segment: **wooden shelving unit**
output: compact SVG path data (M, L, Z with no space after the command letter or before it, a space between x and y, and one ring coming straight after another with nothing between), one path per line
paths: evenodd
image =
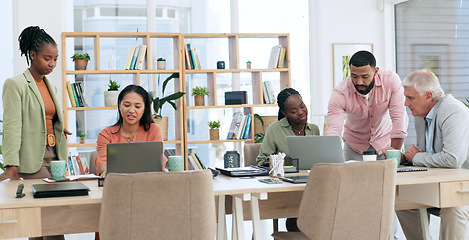
M66 89L66 82L71 77L80 75L84 76L91 75L130 75L134 84L142 85L142 76L149 75L179 73L180 78L173 80L175 92L180 91L185 92L191 80L191 75L203 75L206 79L206 84L210 92L206 106L192 106L188 105L189 92L176 102L178 108L174 113L174 129L168 129L175 134L175 139L167 140L164 144L176 144L176 154L186 156L188 152L188 145L233 142L254 142L253 135L250 139L192 140L188 139L188 128L187 124L189 111L195 111L215 109L240 109L244 112L254 114L254 108L271 107L276 107L276 104L264 104L263 97L263 88L264 74L278 73L278 91L291 86L289 47L289 34L193 34L167 33L124 33L102 32L64 32L62 36L62 64L64 69L62 73L63 81L63 102L65 127L67 127L68 114L81 111L92 111L117 110L117 107L92 106L84 107L70 107L68 93ZM142 70L110 70L101 66L101 42L115 38L132 38L139 39L142 43L147 45L146 63ZM244 39L265 39L275 39L282 47L286 48L285 62L283 67L271 69L265 68L247 69L240 66L240 42ZM186 69L185 62L185 45L190 41L200 40L219 39L227 42L227 52L230 60L226 63L227 69ZM219 74L246 74L250 75L250 93L251 98L249 104L235 105L226 105L217 102L218 91L217 86ZM92 55L94 62L93 66L88 66L88 70L82 70L78 71L71 69L71 61L70 56L75 52L70 52L71 44L66 42L70 39L91 39L94 45ZM172 39L173 69L161 70L156 70L155 58L154 54L156 47L154 41L161 38ZM84 144L70 143L68 147L94 147L97 143L88 143ZM253 134L254 118L252 118L251 129ZM188 168L187 156L185 163L186 169ZM236 90L234 84L231 90ZM209 126L203 126L208 130ZM120 56L126 58L129 56Z

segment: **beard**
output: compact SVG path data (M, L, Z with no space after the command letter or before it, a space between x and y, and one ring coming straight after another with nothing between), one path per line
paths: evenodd
M362 85L356 84L354 85L357 91L361 94L365 95L369 93L373 87L374 85L375 80L373 77L373 79L370 83L369 85ZM358 87L365 87L365 89L363 90L359 90Z

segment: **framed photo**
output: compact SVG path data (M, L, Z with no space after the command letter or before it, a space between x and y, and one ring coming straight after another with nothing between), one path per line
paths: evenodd
M344 79L350 75L349 61L352 55L358 51L363 50L369 51L369 52L373 53L373 43L332 43L333 63L333 88L339 85Z

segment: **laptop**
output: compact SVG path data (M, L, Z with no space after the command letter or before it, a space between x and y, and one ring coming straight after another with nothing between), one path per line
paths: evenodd
M287 141L290 157L299 159L299 163L298 165L300 170L309 170L313 166L318 163L344 163L344 159L341 140L340 136L287 136Z
M36 198L59 197L74 196L81 196L88 195L89 190L90 189L80 182L62 182L58 183L36 184L33 184L31 187L33 191L33 197Z
M111 143L107 144L107 173L128 173L151 172L155 172L162 171L163 142L132 142L130 143Z

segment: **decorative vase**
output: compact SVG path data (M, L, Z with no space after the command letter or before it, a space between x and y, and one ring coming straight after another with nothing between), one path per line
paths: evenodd
M80 137L80 141L79 142L80 144L84 144L85 142L85 137Z
M210 129L210 140L219 140L219 129Z
M118 96L120 92L118 91L105 91L104 94L105 106L117 106Z
M153 117L153 121L160 126L161 131L162 135L163 141L167 141L168 139L168 117L164 117L160 118L156 117Z
M166 61L157 61L157 69L160 70L165 70L166 68Z
M75 70L86 70L87 65L88 61L89 60L79 59L81 60L77 60L73 61L75 62Z
M202 95L196 95L195 97L194 95L195 106L203 106L205 105L204 100L204 96Z

